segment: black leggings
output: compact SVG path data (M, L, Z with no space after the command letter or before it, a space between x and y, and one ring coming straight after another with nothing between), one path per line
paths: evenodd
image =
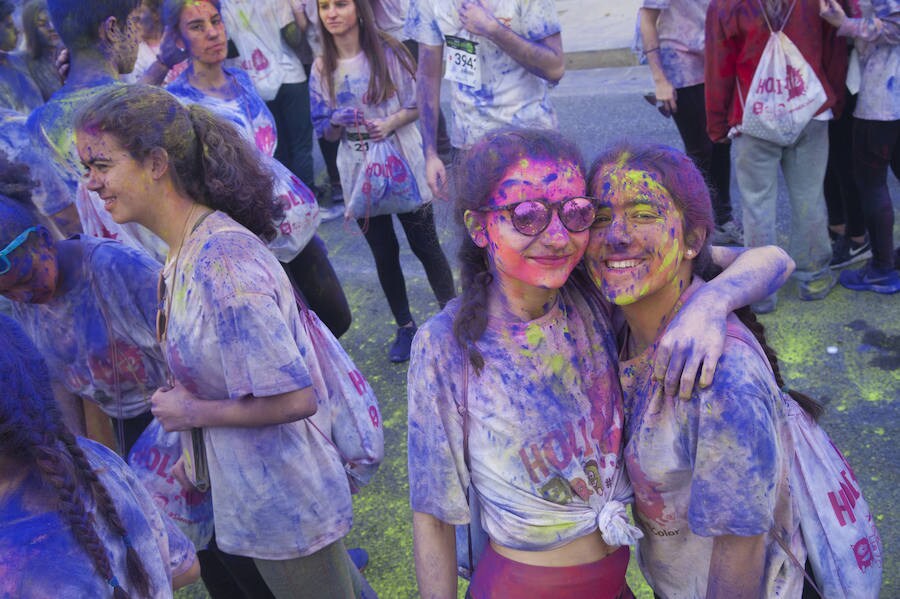
M711 193L711 200L714 210L716 225L722 225L732 219L732 209L730 195L730 175L731 171L730 156L731 143L713 143L708 136L706 129L705 88L704 83L677 89L677 109L673 117L685 147L685 152L699 169L706 180Z
M862 204L865 221L872 247L872 266L886 270L894 268L894 253L893 238L894 212L887 182L888 168L890 167L896 177L900 180L900 120L892 121L875 121L856 119L853 125L853 163L854 175Z
M338 339L348 330L351 323L351 312L340 282L328 258L328 253L323 241L316 234L291 263L281 264L307 304Z
M398 239L394 231L392 215L383 215L357 220L374 257L379 280L398 327L413 322L410 310L404 276L401 269ZM455 296L453 277L449 264L439 244L431 205L427 204L416 211L396 215L404 230L411 249L423 266L432 289L441 307Z
M828 214L828 226L846 225L845 234L848 237L861 237L866 233L862 207L853 174L852 134L854 119L852 115L858 97L847 92L845 106L840 119L829 121L829 147L827 168L824 183L824 192Z

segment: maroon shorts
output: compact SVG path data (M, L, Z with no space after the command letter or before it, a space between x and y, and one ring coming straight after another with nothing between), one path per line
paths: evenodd
M628 546L622 547L599 561L575 566L558 567L535 566L513 561L499 554L488 544L478 563L469 590L469 595L474 599L513 599L518 598L541 599L633 599L633 595L626 583L625 576L630 555Z

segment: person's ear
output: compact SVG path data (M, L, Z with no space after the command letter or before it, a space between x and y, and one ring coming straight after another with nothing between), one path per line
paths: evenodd
M701 229L697 229L687 233L685 236L685 256L690 259L694 259L698 256L704 245L706 238L706 232Z
M169 159L167 151L165 149L158 147L154 147L150 152L146 160L149 164L151 174L154 180L159 180L169 171Z
M104 42L110 45L114 45L123 35L121 24L115 16L109 16L99 25L99 39Z
M478 213L467 209L464 213L464 220L467 231L474 244L481 248L487 247L489 241L483 214Z

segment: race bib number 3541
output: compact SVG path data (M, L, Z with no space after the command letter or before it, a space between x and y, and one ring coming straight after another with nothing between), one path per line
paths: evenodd
M444 77L449 80L477 89L482 87L480 58L477 52L478 42L473 41L454 36L448 35L445 37L444 52L444 60L445 64Z

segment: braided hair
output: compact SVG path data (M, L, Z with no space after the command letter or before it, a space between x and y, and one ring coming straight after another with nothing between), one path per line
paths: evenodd
M127 531L107 490L91 466L73 434L64 426L52 392L48 368L29 338L13 320L0 314L0 343L5 349L0 355L0 378L5 382L0 388L0 451L2 455L36 468L42 481L56 492L56 509L100 576L110 584L114 599L149 596L151 590L148 573L128 538ZM108 551L97 531L95 518L84 498L86 490L97 505L95 513L101 516L126 547L126 563L127 581L117 581Z
M685 235L692 234L703 237L703 243L692 263L693 273L707 281L718 275L723 270L711 260L710 239L714 221L708 185L693 161L682 152L663 144L637 144L626 141L621 141L605 151L593 162L588 175L588 188L598 194L612 168L645 171L658 175L658 181L669 193L682 216ZM784 389L785 385L780 370L776 353L767 343L763 326L749 307L744 307L733 312L754 335L765 353L779 387ZM809 414L816 419L822 414L822 406L809 396L794 390L788 390L789 395Z
M453 323L454 336L467 355L477 373L484 367L484 358L475 346L487 327L489 290L493 280L487 250L475 244L468 234L464 219L465 212L487 206L509 169L522 159L533 159L573 164L584 173L584 161L579 149L557 132L537 129L505 128L488 134L460 156L454 169L454 216L461 243L458 255L461 270L462 290Z

